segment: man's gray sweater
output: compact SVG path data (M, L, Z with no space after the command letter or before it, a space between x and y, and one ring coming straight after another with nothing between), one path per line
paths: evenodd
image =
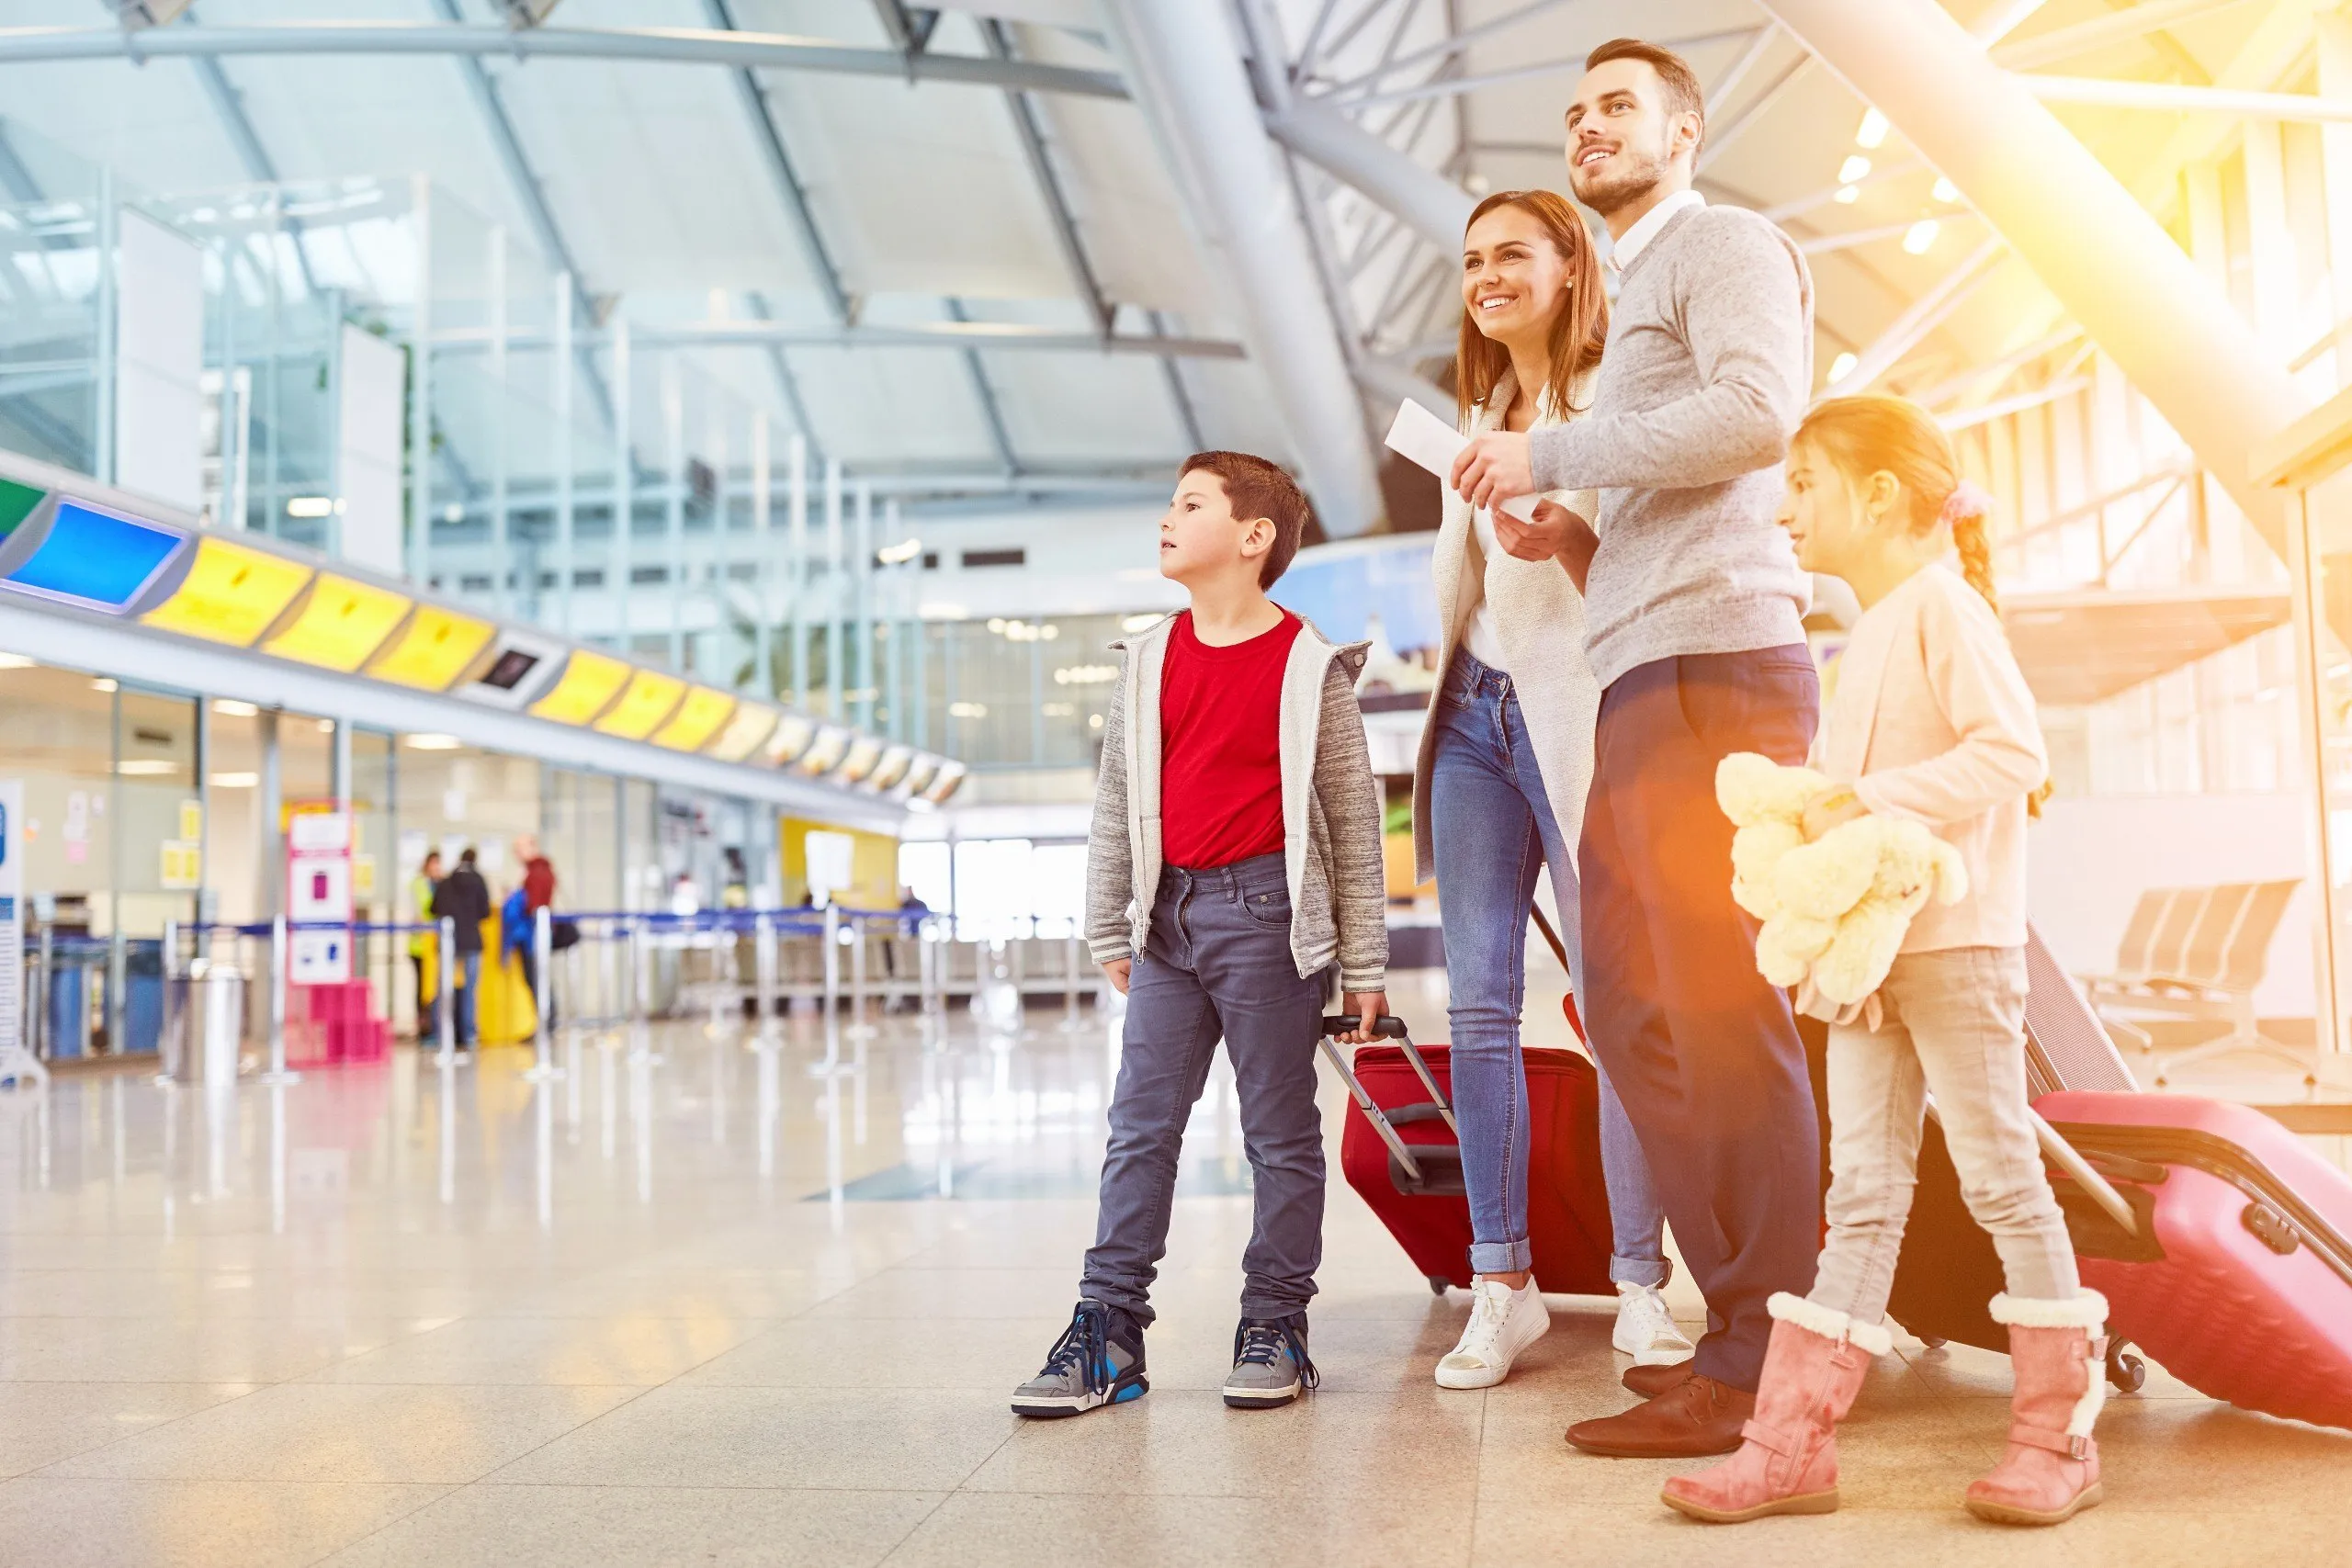
M1706 207L1678 215L1638 254L1623 276L1589 414L1531 433L1531 457L1536 489L1599 488L1598 547L1585 589L1589 661L1603 688L1638 666L1672 656L1747 651L1801 642L1811 587L1775 517L1783 495L1781 459L1812 388L1812 284L1802 254L1774 224L1744 209Z

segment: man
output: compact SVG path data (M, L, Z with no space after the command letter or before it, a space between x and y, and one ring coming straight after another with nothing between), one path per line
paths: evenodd
M421 931L409 936L408 951L415 978L416 1037L421 1044L436 1040L437 1010L435 1006L438 987L449 983L447 976L436 975L435 990L429 994L425 985L426 959L428 953L437 954L437 933ZM435 889L441 878L441 860L438 851L427 852L411 886L411 905L419 922L432 922Z
M551 908L558 882L550 862L543 854L537 836L526 833L514 840L514 852L524 871L521 891L524 897L525 938L520 950L520 960L526 981L536 1004L539 996L536 936L537 910ZM546 1018L551 1029L557 1016L551 990L547 999Z
M1544 489L1599 487L1599 518L1583 538L1559 541L1564 558L1586 566L1588 653L1602 688L1591 796L1580 847L1589 1031L1656 1170L1672 1232L1710 1307L1710 1331L1689 1364L1626 1374L1643 1405L1571 1428L1569 1441L1598 1454L1671 1458L1732 1451L1753 1408L1775 1292L1808 1290L1819 1245L1819 1131L1789 999L1756 974L1753 929L1730 898L1730 827L1713 798L1716 762L1736 750L1802 761L1818 717L1818 686L1801 626L1810 588L1774 518L1782 491L1780 461L1811 389L1811 285L1801 254L1774 226L1749 212L1709 207L1690 186L1706 124L1701 90L1686 62L1658 47L1623 39L1596 49L1566 119L1571 188L1607 222L1622 283L1590 413L1558 428L1479 436L1455 467L1456 489L1480 506Z
M476 1044L478 1012L477 1003L483 946L482 927L492 912L487 886L477 869L478 852L469 846L461 852L457 869L436 886L434 897L434 917L451 919L459 973L448 979L458 987L454 1009L455 1043L458 1049L470 1049Z

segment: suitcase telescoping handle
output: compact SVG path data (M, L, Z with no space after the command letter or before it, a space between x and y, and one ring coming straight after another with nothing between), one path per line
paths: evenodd
M2126 1236L2137 1239L2142 1233L2139 1218L2113 1185L2060 1135L2040 1113L2027 1107L2043 1156L2072 1179L2120 1225ZM1927 1101L1927 1113L1940 1124L1941 1121L1931 1095Z
M1334 1036L1358 1029L1360 1021L1354 1016L1332 1016L1324 1018L1320 1045L1368 1121L1400 1166L1417 1184L1423 1179L1423 1171L1384 1110L1373 1100L1355 1073L1348 1055L1340 1050ZM1374 1032L1381 1037L1396 1041L1448 1126L1459 1141L1459 1134L1450 1104L1440 1090L1401 1019L1384 1014L1375 1021Z

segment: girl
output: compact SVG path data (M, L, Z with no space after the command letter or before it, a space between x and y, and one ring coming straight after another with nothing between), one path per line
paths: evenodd
M2024 1066L2026 822L2048 767L2033 705L1996 614L1982 493L1959 479L1951 444L1927 411L1898 398L1857 396L1821 403L1804 420L1791 447L1781 521L1806 569L1845 579L1863 606L1826 699L1815 764L1844 786L1807 813L1807 838L1868 812L1922 821L1962 852L1970 887L1961 904L1920 911L1864 1021L1831 1025L1827 1066L1832 1181L1826 1206L1830 1232L1808 1297L1771 1297L1772 1337L1745 1445L1722 1465L1668 1483L1664 1500L1688 1516L1717 1523L1837 1507L1834 1425L1850 1406L1873 1356L1892 1348L1883 1319L1911 1198L1926 1095L1931 1091L1972 1214L1996 1243L2007 1286L1991 1314L2008 1327L2014 1378L2013 1422L2004 1460L1967 1490L1970 1511L2000 1523L2053 1524L2100 1500L2099 1459L2090 1432L2103 1396L2105 1300L2079 1285L2069 1235L2046 1179L2029 1111Z
M1451 998L1453 1089L1474 1233L1472 1314L1459 1343L1435 1368L1440 1386L1471 1390L1503 1382L1517 1354L1547 1330L1549 1315L1532 1280L1527 1223L1529 1106L1520 1041L1528 916L1539 868L1548 863L1575 985L1581 989L1577 871L1568 853L1581 829L1600 692L1585 660L1582 601L1568 570L1596 502L1589 491L1542 502L1533 525L1470 507L1449 490L1434 557L1444 677L1420 738L1413 810L1419 877L1438 879ZM1584 409L1608 327L1599 266L1584 225L1562 197L1540 190L1493 194L1476 207L1465 231L1458 395L1462 429L1524 431L1576 417ZM1613 1343L1645 1366L1681 1362L1692 1353L1664 1304L1663 1217L1642 1151L1607 1079L1601 1082L1601 1149L1615 1237L1611 1271L1621 1296Z

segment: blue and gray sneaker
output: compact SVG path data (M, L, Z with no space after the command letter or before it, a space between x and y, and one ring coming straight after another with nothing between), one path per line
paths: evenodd
M1069 1325L1054 1346L1040 1374L1015 1389L1011 1406L1016 1414L1035 1418L1069 1417L1103 1405L1139 1399L1148 1390L1141 1328L1129 1314L1100 1302L1081 1299Z
M1273 1408L1292 1403L1302 1392L1317 1388L1320 1377L1307 1352L1307 1318L1302 1311L1279 1319L1242 1318L1237 1330L1233 1365L1222 1391L1226 1404L1237 1408Z

